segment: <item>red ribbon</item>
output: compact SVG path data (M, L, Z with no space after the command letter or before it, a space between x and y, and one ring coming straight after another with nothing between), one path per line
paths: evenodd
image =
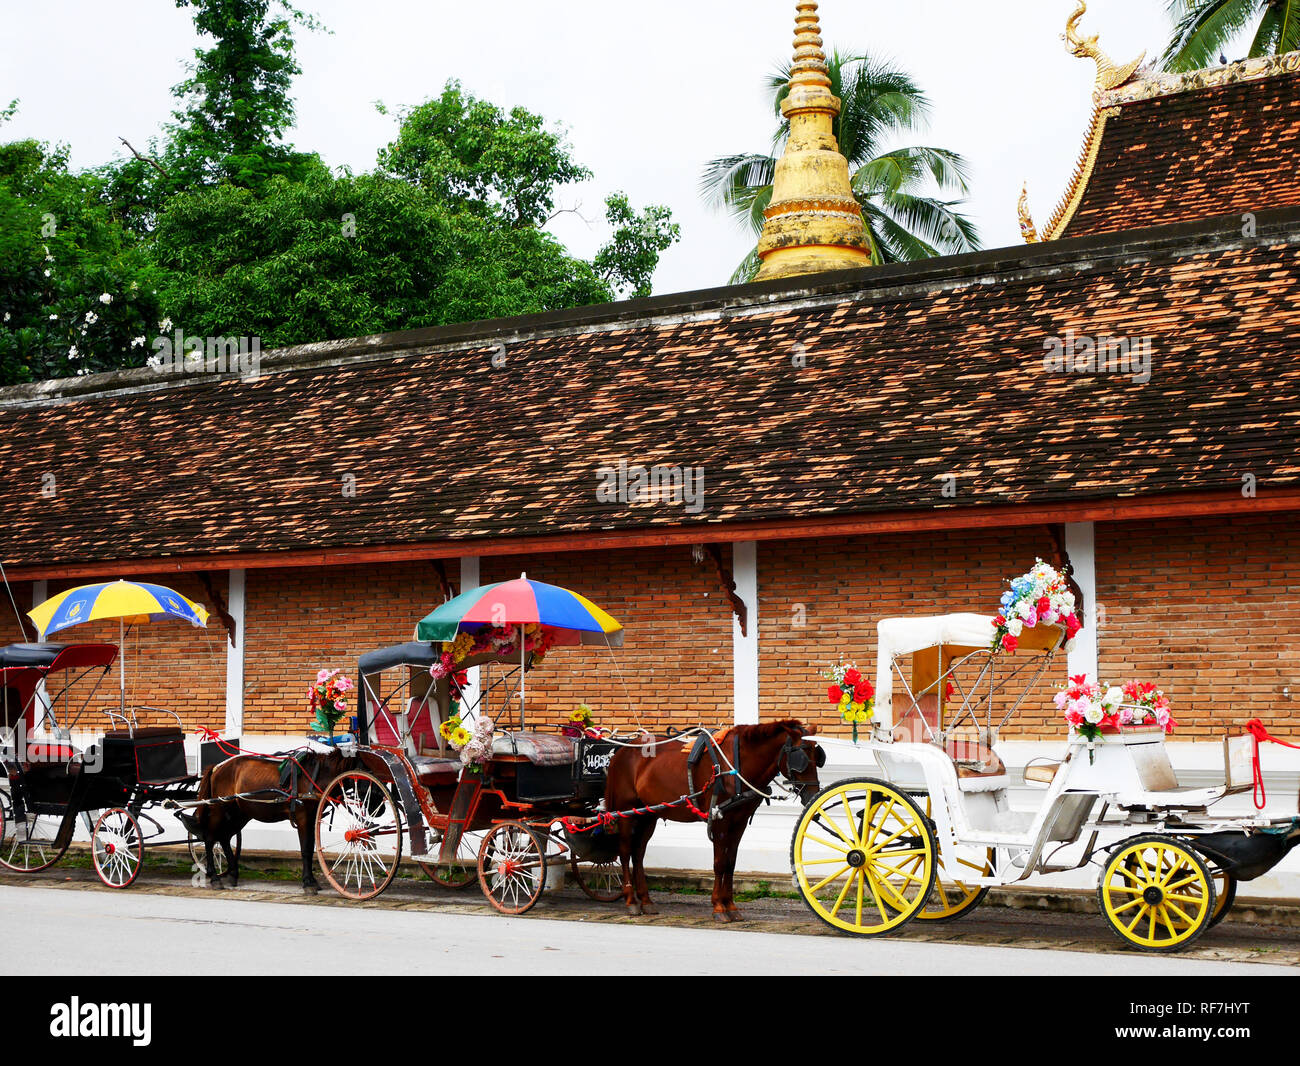
M1271 742L1292 749L1300 750L1300 745L1289 743L1272 737L1259 719L1252 719L1247 723L1246 728L1255 741L1253 755L1253 796L1255 805L1258 810L1262 810L1266 804L1267 799L1264 786L1259 753L1259 746L1262 741Z

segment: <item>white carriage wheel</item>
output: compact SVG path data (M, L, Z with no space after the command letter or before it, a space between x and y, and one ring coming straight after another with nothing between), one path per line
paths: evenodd
M316 823L316 849L322 871L333 888L346 898L362 901L376 897L388 887L399 869L402 846L402 826L397 807L388 788L373 774L363 771L348 771L336 778L325 791L318 808Z
M104 812L97 821L92 835L91 848L94 867L99 878L107 887L124 888L132 884L138 875L142 864L144 848L144 839L136 818L125 808L113 808Z
M205 872L205 848L203 840L191 832L187 840L187 847L192 862L193 872ZM213 860L214 876L219 878L224 876L228 869L228 865L224 849L215 842L212 850ZM232 845L237 855L242 848L242 830L235 834L232 840Z

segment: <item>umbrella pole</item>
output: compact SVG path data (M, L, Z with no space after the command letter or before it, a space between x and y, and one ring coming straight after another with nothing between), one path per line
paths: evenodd
M119 616L119 670L120 692L120 710L125 725L125 678L124 667L125 653L124 630L124 619Z
M520 688L521 704L520 727L522 732L525 728L526 684L526 659L524 629L522 623L518 628L521 657L521 677Z

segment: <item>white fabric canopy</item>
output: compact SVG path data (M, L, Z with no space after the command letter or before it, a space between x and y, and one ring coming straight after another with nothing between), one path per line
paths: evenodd
M894 721L892 702L893 661L897 657L906 656L925 649L943 645L976 648L986 647L991 644L995 629L992 616L967 613L959 614L887 618L878 623L876 698L876 722L892 725Z

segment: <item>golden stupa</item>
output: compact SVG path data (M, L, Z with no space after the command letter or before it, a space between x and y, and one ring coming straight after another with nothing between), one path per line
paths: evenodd
M863 214L852 191L847 159L841 154L832 127L841 110L841 100L833 95L815 2L797 3L795 50L789 89L781 108L790 125L789 138L775 171L772 199L757 250L763 263L756 280L768 280L871 265Z

